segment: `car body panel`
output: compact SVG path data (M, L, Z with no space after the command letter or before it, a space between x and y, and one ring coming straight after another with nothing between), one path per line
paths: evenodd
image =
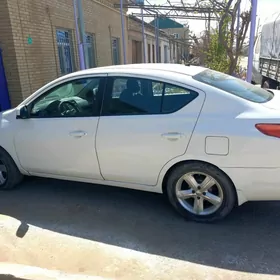
M0 113L0 125L1 129L0 140L0 147L2 147L12 158L18 167L21 173L28 176L28 172L25 170L23 168L20 164L16 151L14 143L14 131L15 133L17 123L15 122L16 118L16 108Z
M49 174L63 176L72 176L82 178L103 180L100 171L95 148L95 144L96 132L99 120L99 117L82 117L42 118L20 119L16 120L17 127L14 134L14 143L19 162L22 168L30 173ZM22 104L27 105L41 95L60 84L62 84L73 79L66 76L58 79L56 83L50 83L38 91ZM106 78L108 74L104 74L94 75L78 75L76 79L100 77ZM84 133L85 135L77 137L77 133Z
M99 117L90 117L88 118L78 118L36 119L18 120L18 127L14 137L14 141L16 150L21 166L29 172L44 173L56 175L81 177L82 178L102 179L96 154L95 147L95 138ZM87 133L82 137L76 137L71 135L72 132L80 132L78 131Z
M198 92L198 96L186 106L176 112L168 114L144 115L112 116L101 116L98 127L96 146L101 172L105 180L134 183L149 185L156 185L158 176L160 171L165 164L171 160L185 153L193 131L205 99L205 93L183 82L185 75L166 72L159 77L151 70L144 69L142 70L131 70L126 73L122 72L109 73L109 76L126 77L135 77L135 75L140 78L166 82ZM180 134L179 139L172 140L163 137L168 134Z
M279 138L271 137L264 135L255 128L255 124L259 122L279 123L280 118L279 103L278 97L265 104L253 103L195 80L191 77L205 69L201 67L188 67L180 65L141 64L135 65L112 66L86 70L70 74L60 78L46 85L24 101L16 108L1 114L1 130L0 144L12 157L23 174L27 174L60 179L96 183L161 193L164 179L168 171L176 164L194 160L208 163L216 166L229 176L236 188L239 205L248 200L261 200L280 199L280 159ZM86 77L91 77L95 75L109 76L116 75L135 75L152 79L166 81L195 89L199 92L199 96L185 107L174 113L163 115L146 115L139 118L135 116L105 116L89 118L76 118L69 121L64 119L56 120L53 126L49 120L41 120L35 124L33 120L17 120L16 115L18 110L29 103L51 87L72 79ZM206 141L208 137L228 138L228 153L223 152L207 153L206 148ZM89 138L79 139L71 139L63 146L64 140L73 129L87 129ZM182 131L187 137L174 142L161 139L160 134L173 131ZM213 146L211 150L220 151L218 147ZM83 166L82 171L74 170ZM44 132L40 129L44 125ZM97 140L95 148L95 137Z

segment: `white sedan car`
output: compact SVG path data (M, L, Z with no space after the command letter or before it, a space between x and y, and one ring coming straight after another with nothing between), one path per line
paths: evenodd
M183 216L199 222L209 222L223 218L236 206L248 201L280 199L280 96L230 76L204 68L170 64L136 64L91 69L66 75L44 86L29 97L16 108L2 113L0 117L1 126L0 143L0 189L12 189L20 183L24 175L47 177L129 188L166 194L173 207Z

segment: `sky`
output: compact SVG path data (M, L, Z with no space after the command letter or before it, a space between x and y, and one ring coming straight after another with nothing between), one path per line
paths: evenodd
M257 24L259 21L260 25L261 29L261 25L271 18L272 14L279 12L280 14L280 0L257 0L258 4L257 11ZM205 29L204 27L205 25L203 21L199 21L195 20L197 21L188 21L190 28L196 35ZM250 6L250 0L242 0L241 4L242 2L241 9L244 10L248 10ZM277 4L275 3L278 2Z
M257 24L259 20L260 26L272 17L272 15L278 12L280 13L280 0L257 0L258 4L257 13ZM176 19L176 21L183 23L188 23L191 31L195 34L198 35L204 30L205 30L205 22L202 20L185 20ZM241 10L248 10L250 6L250 0L242 0ZM152 4L164 4L168 1L164 0L150 0L148 1ZM172 4L173 3L178 3L181 1L179 0L170 0ZM184 0L185 3L190 3L194 2L193 0L189 1L188 0ZM130 12L139 13L139 10L130 10ZM146 21L150 21L153 19L151 18L146 18Z

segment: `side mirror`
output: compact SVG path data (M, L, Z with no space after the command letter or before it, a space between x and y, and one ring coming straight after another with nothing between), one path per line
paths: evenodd
M17 110L17 114L16 118L19 119L27 119L29 118L29 114L27 106L24 106L22 107Z

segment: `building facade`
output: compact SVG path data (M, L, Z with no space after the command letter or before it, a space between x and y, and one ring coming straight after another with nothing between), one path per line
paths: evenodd
M42 86L60 76L79 70L79 61L73 0L0 0L0 47L3 61L10 99L12 107L16 106ZM86 68L109 65L120 64L124 63L123 54L121 19L119 9L114 8L114 4L118 4L120 0L82 0L85 28L85 42L84 51ZM172 62L176 63L180 62L182 46L182 41L159 29L159 37L158 58L156 48L155 27L145 22L145 54L146 62L153 63L157 62L166 63ZM142 30L142 21L132 16L124 16L124 25L127 63L144 63L144 56Z
M189 27L186 25L184 25L173 20L167 17L159 17L151 22L150 24L154 26L156 25L159 29L163 31L169 36L175 40L173 48L176 50L176 56L173 51L172 54L172 60L176 62L176 63L180 63L181 60L187 60L187 59L189 55Z
M16 106L24 99L46 83L62 75L75 71L79 69L79 61L75 28L73 0L0 0L0 46L2 52L6 76L12 106ZM87 68L99 66L103 66L123 63L121 36L121 23L119 10L114 8L114 0L82 0L84 15L86 37L85 56L85 63ZM127 21L125 16L125 25L127 25Z
M152 24L144 23L144 43L143 45L142 21L136 17L130 15L128 18L128 63L144 63L142 62L151 63L175 63L179 62L180 58L180 51L183 47L183 44L181 40L176 39L172 36L167 34L165 31L159 30L159 38L158 55L157 57L156 43L155 28ZM145 48L142 47L145 44ZM145 51L145 57L144 54L144 49Z

